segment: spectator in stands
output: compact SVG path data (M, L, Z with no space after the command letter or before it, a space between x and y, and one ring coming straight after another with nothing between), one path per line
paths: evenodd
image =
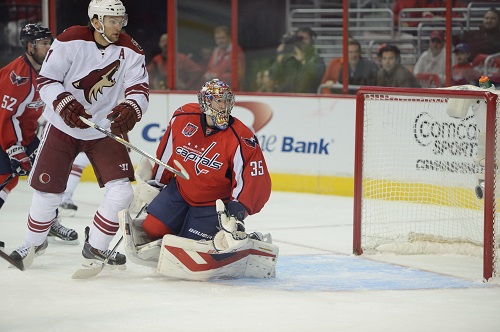
M470 51L468 44L459 44L452 50L456 58L457 64L452 67L451 85L458 85L471 84L476 85L478 81L479 77L473 69L472 63L469 61Z
M207 70L203 77L203 82L209 81L216 78L232 86L232 51L231 32L228 26L217 26L214 30L214 38L216 46L212 51ZM236 45L238 61L238 79L240 83L242 83L245 75L245 57L242 49Z
M292 34L288 34L284 36L281 43L277 48L277 56L274 62L269 69L269 77L274 81L275 91L280 92L315 93L317 88L320 83L325 70L325 65L323 60L317 52L314 46L314 42L316 35L314 31L309 28L301 28Z
M379 68L376 63L370 60L362 58L362 51L360 43L356 40L351 38L348 42L348 82L352 85L375 85L377 80L377 75ZM342 59L338 60L338 58L332 60L328 66L322 79L321 83L326 85L329 89L332 87L334 83L343 83L343 70ZM336 70L336 72L330 72L327 70Z
M413 74L405 67L401 63L399 48L393 45L389 45L380 49L378 54L381 64L381 68L378 73L377 80L377 85L381 86L396 87L420 87L419 83Z
M274 81L270 78L269 74L269 70L263 70L258 72L256 76L256 80L257 92L274 92L275 88L274 85Z
M432 11L433 8L446 8L446 0L431 0L427 6L430 10L422 13L423 17L426 18L446 18L446 11ZM466 8L468 4L464 1L460 0L452 0L452 9L459 8ZM453 12L452 15L453 18L466 18L466 12Z
M155 90L163 90L167 89L167 52L168 34L162 34L159 40L159 46L161 50L161 53L154 56L147 66L147 70L149 75L150 89ZM201 67L193 61L185 54L178 52L176 59L177 76L176 85L177 89L184 90L191 90L196 89L197 85L202 73Z
M428 0L396 0L393 6L394 22L397 27L399 24L399 14L402 9L411 8L411 9L428 8ZM422 12L410 12L406 13L404 17L410 19L417 19L422 18ZM414 20L416 21L406 22L400 24L405 27L417 27L420 22L419 20Z
M459 38L459 42L468 44L471 53L468 61L473 61L478 54L492 54L500 52L500 12L492 7L484 14L482 25L479 30L475 30L465 31Z
M445 41L444 31L433 30L430 35L430 40L429 49L423 52L417 61L414 67L413 72L415 76L420 73L430 73L437 74L441 80L441 84L445 82L446 74L446 51L444 47Z

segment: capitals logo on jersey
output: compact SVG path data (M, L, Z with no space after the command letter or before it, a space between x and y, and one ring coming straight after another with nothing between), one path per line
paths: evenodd
M17 75L12 69L12 71L10 74L10 79L12 83L18 86L25 84L29 81L29 77L23 77L19 75Z
M252 148L255 148L258 143L255 137L248 138L242 137L241 137L244 143L248 146Z
M93 99L97 101L98 93L103 94L103 89L106 87L112 87L117 83L113 77L113 76L118 70L120 66L120 60L115 60L114 62L101 69L97 69L92 71L85 77L77 81L73 82L73 86L78 89L84 90L84 95L87 102L91 104Z
M190 137L194 135L194 134L198 129L199 128L195 125L189 122L184 128L182 131L182 134L187 137Z

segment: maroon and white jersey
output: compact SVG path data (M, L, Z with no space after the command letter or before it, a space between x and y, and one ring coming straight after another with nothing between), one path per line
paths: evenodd
M221 199L226 203L230 200L235 200L243 204L250 215L258 213L269 199L271 191L271 180L263 154L257 139L252 131L238 119L230 117L228 129L222 130L209 128L206 124L205 114L201 112L199 103L189 103L176 110L160 143L157 150L157 157L171 166L175 168L174 160L178 161L186 170L190 177L188 181L177 176L177 186L183 198L192 206L214 206L217 199ZM154 177L160 183L167 184L174 175L163 167L155 164L153 171Z
M88 140L100 138L105 135L92 128L82 129L68 127L63 120L53 109L53 102L58 95L66 91L71 93L85 108L87 112L92 116L91 121L106 129L110 128L110 121L105 118L111 111L123 98L134 100L139 106L144 114L148 108L149 96L148 75L146 69L144 51L129 35L122 33L118 41L103 48L98 47L93 37L93 32L87 26L74 26L67 29L55 39L44 61L38 82L41 98L47 105L43 114L47 121L65 133L78 139Z
M1 149L5 151L13 145L19 145L26 146L33 141L36 135L37 121L42 113L44 105L36 89L36 79L38 75L25 55L19 57L0 70L0 143Z

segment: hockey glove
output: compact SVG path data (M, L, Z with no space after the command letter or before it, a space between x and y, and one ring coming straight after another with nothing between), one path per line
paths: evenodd
M32 164L23 146L18 145L14 145L6 150L9 157L12 170L20 176L28 175L32 167Z
M81 129L90 128L78 117L81 116L88 119L92 117L85 110L83 105L79 102L76 99L71 93L67 92L62 92L53 103L54 111L61 116L63 120L69 127L74 128L79 128Z
M137 103L134 100L128 99L114 107L107 117L111 122L112 120L110 131L116 135L124 134L132 130L136 123L141 119L142 115L141 109Z
M245 231L244 223L233 216L228 217L227 212L226 214L224 203L219 198L216 202L216 206L220 227L220 231L214 236L213 243L215 251L224 253L239 249L248 242L248 237Z

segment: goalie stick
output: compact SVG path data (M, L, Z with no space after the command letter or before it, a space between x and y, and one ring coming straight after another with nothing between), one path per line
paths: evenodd
M164 167L164 168L180 177L185 178L183 179L189 180L189 175L182 165L178 161L174 160L175 165L180 169L178 170L168 165L162 161L158 159L144 151L136 147L129 142L116 135L85 118L80 115L80 119L89 126L94 128L107 136L124 145L147 158L151 160L157 164Z

